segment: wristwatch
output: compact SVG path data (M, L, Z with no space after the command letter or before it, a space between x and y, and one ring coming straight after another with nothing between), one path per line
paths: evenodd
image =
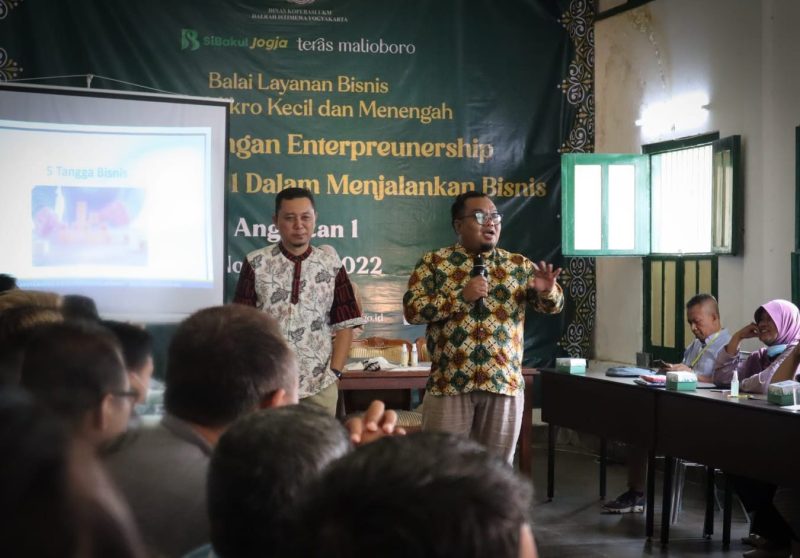
M334 373L338 380L342 378L342 371L338 369L331 367L330 370Z

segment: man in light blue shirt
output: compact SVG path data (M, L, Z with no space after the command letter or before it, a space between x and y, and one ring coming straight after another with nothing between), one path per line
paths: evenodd
M710 294L701 293L696 295L689 300L686 306L688 324L696 339L686 348L682 362L678 364L666 364L661 371L694 371L700 382L711 382L717 354L731 339L731 334L721 327L717 300Z
M696 339L686 348L682 362L677 364L660 363L660 372L679 371L693 371L700 382L711 382L717 354L725 347L731 337L728 331L721 328L717 300L710 294L701 293L692 297L686 304L687 322ZM644 511L645 500L644 494L647 466L647 451L643 448L629 446L628 459L628 490L615 499L604 504L603 509L604 513L639 513ZM659 365L659 360L653 364Z

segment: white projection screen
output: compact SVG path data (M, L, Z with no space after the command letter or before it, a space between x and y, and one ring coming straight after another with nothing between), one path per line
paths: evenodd
M223 303L225 188L227 172L228 100L70 88L60 88L4 84L0 86L0 236L3 240L0 272L15 275L21 288L87 295L95 300L102 317L151 323L176 322L197 309Z

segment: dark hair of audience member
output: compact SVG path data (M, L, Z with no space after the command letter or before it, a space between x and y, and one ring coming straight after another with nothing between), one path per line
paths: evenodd
M211 541L216 554L223 558L256 556L268 549L278 549L287 531L289 511L310 482L319 476L327 465L348 452L351 448L348 433L338 421L323 410L304 405L291 405L268 409L248 415L235 422L220 439L211 458L208 480L208 507L211 529Z
M27 394L19 390L8 388L0 391L0 454L6 457L0 460L0 538L4 555L19 557L56 558L87 558L113 556L123 558L143 557L142 544L125 506L114 491L89 447L72 438L61 421Z
M530 485L519 478L511 468L473 441L444 433L421 432L404 437L387 437L362 447L333 463L307 491L293 532L292 555L302 557L364 558L378 556L385 558L403 557L518 558L522 527L527 525L531 493Z
M100 319L97 307L95 301L91 298L83 295L72 294L63 296L62 301L62 312L67 320L83 320L97 323Z
M62 297L56 293L41 291L16 289L0 293L0 314L12 308L24 306L32 306L60 310L62 301Z
M101 322L101 324L115 334L121 345L122 349L122 353L126 368L129 370L136 370L141 368L147 364L148 358L152 356L153 347L152 349L153 340L151 334L143 328L129 323L117 321L106 320Z
M99 411L105 397L124 390L128 382L118 342L112 333L96 324L85 322L65 322L44 326L38 329L28 343L21 368L21 384L71 425L75 430L81 430L88 412Z
M246 412L254 411L268 395L282 388L288 392L296 389L297 377L296 362L274 319L252 307L236 304L200 310L182 322L170 342L165 380L166 386L164 401L167 412L183 420L208 427L224 427Z
M63 321L63 315L55 309L32 306L22 306L8 309L0 313L0 386L9 385L18 385L20 380L20 371L25 347L37 328L45 324L56 323Z
M15 277L11 275L3 273L4 274L0 274L0 293L15 289L17 288L17 283Z

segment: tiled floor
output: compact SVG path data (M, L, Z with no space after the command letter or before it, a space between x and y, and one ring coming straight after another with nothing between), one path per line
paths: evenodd
M656 536L649 542L644 535L644 514L608 515L601 514L601 503L599 499L598 466L595 456L574 449L562 448L557 451L556 484L555 498L549 503L546 497L546 446L537 444L534 448L534 477L535 501L533 509L534 531L541 558L664 556L677 557L738 557L749 548L742 545L739 539L747 533L747 524L738 502L734 499L731 548L724 552L722 548L722 511L717 510L713 536L709 541L702 537L704 505L701 482L686 481L683 508L677 523L671 527L669 547L662 548L658 536L661 518L660 511L661 475L656 476L657 503L655 513ZM625 489L625 466L616 464L608 466L608 497L613 498Z

